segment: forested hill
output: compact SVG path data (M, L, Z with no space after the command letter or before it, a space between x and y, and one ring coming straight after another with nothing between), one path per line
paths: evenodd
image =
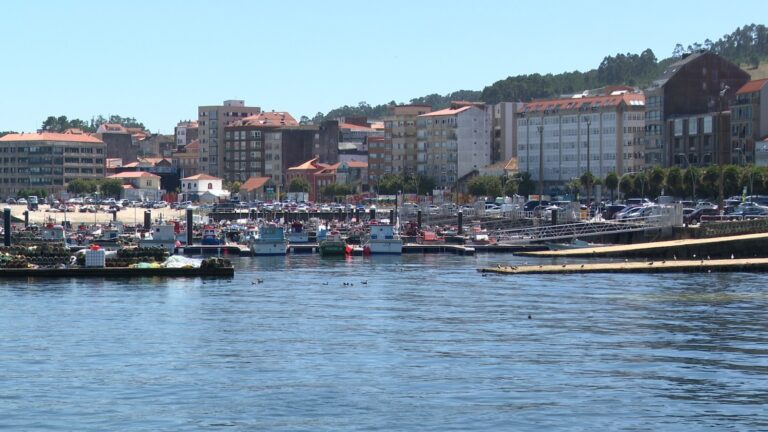
M560 95L608 85L624 84L645 87L671 63L677 60L686 52L691 52L703 49L711 51L747 68L756 68L761 61L768 61L768 28L764 25L750 24L737 29L714 42L708 39L703 42L690 43L687 47L677 42L671 57L658 61L653 51L648 49L639 54L620 54L605 57L598 68L583 72L577 71L554 74L536 74L511 76L485 87L482 91L462 90L444 95L433 94L412 99L409 103L426 104L430 105L435 109L446 108L452 100L482 101L488 103L496 103L502 101L529 101L535 99L554 97ZM394 100L386 104L372 106L363 101L354 106L345 106L333 109L326 114L318 113L312 121L354 115L362 115L371 118L380 118L386 115L388 106L398 104Z

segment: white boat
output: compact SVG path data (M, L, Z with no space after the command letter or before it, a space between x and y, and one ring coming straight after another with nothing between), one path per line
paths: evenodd
M304 229L304 225L300 222L296 221L291 224L291 228L286 237L289 243L293 244L302 243L309 243L309 233Z
M369 238L363 246L364 254L402 254L402 248L403 244L400 235L395 230L394 225L371 225Z
M253 256L286 255L288 243L285 234L284 227L275 225L263 225L259 228L255 237L251 237L249 243L249 247Z
M171 224L164 224L162 225L156 225L152 227L151 235L148 235L139 241L139 247L161 247L169 251L170 254L174 254L177 244L175 232L175 226Z

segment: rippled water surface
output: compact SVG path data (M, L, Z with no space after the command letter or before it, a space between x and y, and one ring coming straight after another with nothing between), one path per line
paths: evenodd
M314 255L236 260L235 279L56 280L0 281L0 427L16 430L308 430L768 430L768 274L647 275L481 276L476 267L522 261L509 255L466 257L439 255L324 260Z

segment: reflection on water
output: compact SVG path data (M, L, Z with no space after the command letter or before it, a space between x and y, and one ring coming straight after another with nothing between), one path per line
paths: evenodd
M768 428L764 406L768 401L768 329L766 277L758 274L480 276L476 267L523 260L506 255L467 257L439 255L322 259L313 255L235 259L238 271L234 279L54 280L0 281L0 358L4 385L0 389L0 425L10 429L117 430L171 430L216 427L281 430L548 430L552 429L585 430L758 430Z

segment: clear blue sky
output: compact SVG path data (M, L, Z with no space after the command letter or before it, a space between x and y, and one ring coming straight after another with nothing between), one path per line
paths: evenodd
M746 0L728 7L714 1L645 1L631 3L607 1L553 1L549 2L473 1L243 1L165 0L99 1L31 1L3 1L0 25L0 43L3 59L0 63L0 130L34 131L49 114L88 119L97 114L135 117L155 132L171 133L178 120L195 118L198 105L220 104L224 99L246 99L246 104L308 116L346 104L400 102L423 95L465 89L477 90L509 75L585 70L597 67L605 55L652 49L660 59L670 55L676 43L688 44L718 38L742 25L757 21L767 9L763 0Z

